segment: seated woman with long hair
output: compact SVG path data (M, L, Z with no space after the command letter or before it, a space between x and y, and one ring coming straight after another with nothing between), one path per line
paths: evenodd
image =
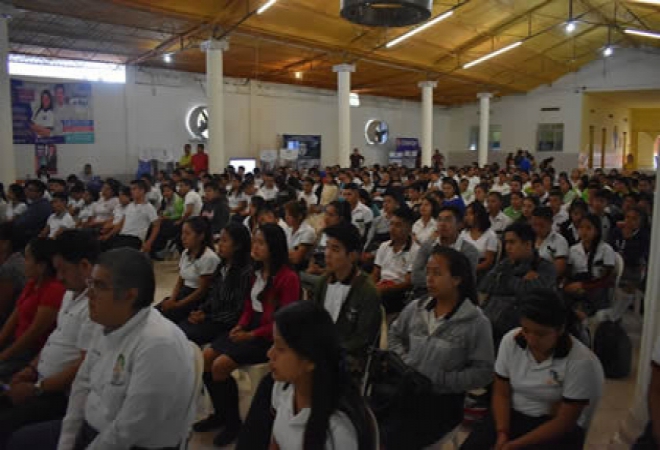
M477 202L473 202L465 209L465 219L466 229L460 233L461 238L473 245L479 251L479 262L476 269L478 279L487 273L495 265L498 248L498 238L495 232L491 229L491 225L488 213L483 205Z
M328 312L312 302L297 302L276 312L273 333L273 345L268 353L272 375L275 380L272 398L272 407L276 411L270 450L314 450L325 449L348 450L373 450L375 437L373 422L365 404L345 367L339 337L335 326Z
M5 380L18 370L23 368L31 361L44 345L48 336L55 326L58 312L65 292L65 288L62 283L58 281L52 261L55 251L55 241L43 238L34 238L27 246L25 250L25 274L28 280L24 288L16 302L16 306L0 331L0 380Z
M571 313L559 296L552 290L537 290L531 292L520 305L521 327L510 331L502 340L495 365L495 380L492 398L491 414L474 429L462 446L460 450L515 449L544 450L578 450L583 448L587 429L602 393L604 378L601 364L591 350L569 334L568 328Z
M300 283L297 275L289 266L287 242L285 232L278 224L266 223L258 228L253 237L251 254L255 267L255 273L238 324L228 333L214 341L211 348L204 350L205 367L204 380L215 410L215 414L195 425L195 431L207 431L224 425L224 430L214 438L214 445L222 447L234 441L240 430L241 424L238 408L238 387L231 373L242 365L258 364L267 362L267 352L272 343L273 320L275 312L282 307L299 299L300 293Z
M432 393L421 396L413 395L404 400L390 413L378 418L384 443L387 450L410 449L421 449L434 443L460 423L463 416L464 395L466 391L486 387L492 380L494 349L490 322L476 305L476 289L471 265L467 257L452 248L435 246L427 265L427 284L429 295L418 299L408 305L391 327L388 338L390 350L398 354L406 364L430 379L433 387Z

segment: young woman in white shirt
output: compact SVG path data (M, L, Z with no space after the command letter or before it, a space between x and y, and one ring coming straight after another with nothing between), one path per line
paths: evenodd
M231 214L238 214L242 212L247 206L247 199L245 195L242 190L242 180L238 175L232 179L231 185L231 189L227 195L227 199Z
M7 221L13 221L17 217L24 213L27 209L25 193L23 187L18 184L11 184L7 191L7 203L5 212Z
M502 340L495 365L495 380L493 389L491 413L483 422L476 426L462 446L460 450L480 450L493 448L497 450L581 450L584 446L585 436L603 390L604 378L601 364L590 349L568 333L570 311L559 296L552 290L537 290L531 292L520 305L521 327L510 331Z
M466 229L461 234L464 240L475 246L479 253L480 258L477 267L477 278L486 273L494 266L498 247L498 240L497 236L490 228L490 222L488 213L483 205L479 202L475 201L466 207L465 218Z
M312 302L297 302L282 309L276 313L273 334L274 341L268 355L275 384L273 388L272 403L275 417L270 450L373 450L375 441L375 429L366 405L353 383L347 370L336 328L328 312L320 306Z
M433 240L436 236L437 226L437 222L436 218L439 213L440 206L434 197L426 195L421 201L420 208L419 207L420 218L414 223L412 231L414 241L421 245L430 240Z
M164 316L177 323L187 319L192 311L198 308L205 296L211 284L213 275L219 263L220 259L212 249L213 247L209 223L204 218L195 217L185 221L182 227L181 240L185 250L181 256L179 266L179 276L171 294L157 306Z
M316 241L316 231L306 222L307 212L307 207L304 201L293 200L288 202L284 205L285 217L285 221L289 229L288 234L289 261L297 271L304 270L308 265L310 253Z
M114 218L114 212L119 204L119 199L118 197L120 188L119 183L113 180L107 180L103 185L100 193L101 197L98 201L94 202L91 208L92 215L91 219L87 222L87 226L96 227L103 227Z

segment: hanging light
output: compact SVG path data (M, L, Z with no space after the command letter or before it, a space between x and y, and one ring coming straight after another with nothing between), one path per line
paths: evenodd
M606 57L610 57L613 53L613 48L609 45L603 49L603 55Z
M570 34L571 33L576 30L576 25L575 21L571 20L567 22L565 26L565 31Z
M268 0L267 2L263 4L260 8L258 8L256 13L258 14L262 14L277 2L277 0Z
M523 41L518 41L505 47L490 53L475 60L464 65L463 64L463 69L467 69L499 55L509 51L522 45Z
M625 28L624 33L638 36L651 38L656 39L660 39L660 33L641 30L630 29L626 29Z
M342 17L351 22L363 25L381 27L401 27L413 25L420 23L429 19L432 12L433 0L340 0L340 13Z
M172 61L172 55L168 53L167 53L163 55L163 61L168 64L170 64Z
M299 71L295 71L297 72L294 72L294 77L299 80L302 80L303 78L303 72Z
M386 44L386 48L390 48L394 46L424 30L442 21L454 14L454 10L450 10L440 15L439 15L425 23L394 39Z

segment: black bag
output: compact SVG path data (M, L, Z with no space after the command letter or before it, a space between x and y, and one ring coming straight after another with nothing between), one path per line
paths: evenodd
M604 321L597 327L593 341L593 350L600 360L606 377L615 379L627 377L630 374L632 365L632 346L630 338L622 327L619 321Z
M370 352L370 359L368 367L368 382L365 390L372 410L377 417L381 417L400 407L405 403L414 402L414 399L420 396L425 396L433 392L433 385L430 379L413 368L405 364L401 358L395 352L373 349Z

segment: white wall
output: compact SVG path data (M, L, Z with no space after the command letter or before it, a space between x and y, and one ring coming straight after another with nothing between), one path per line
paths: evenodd
M611 168L615 167L620 169L623 165L623 132L627 135L626 145L630 145L630 109L620 105L612 103L585 93L583 100L582 136L581 153L585 155L589 154L589 127L594 126L594 154L593 167L601 167L603 128L605 131L605 167ZM615 142L614 132L616 129L618 142Z
M145 150L168 150L179 156L183 146L191 140L185 125L186 114L194 107L206 103L205 77L201 75L151 69L128 69L126 85L93 83L94 111L96 143L88 145L59 145L59 174L78 173L86 162L92 163L98 174L127 176L135 173L139 154ZM225 84L226 157L258 157L261 149L278 149L281 134L313 134L322 136L322 164L336 164L337 122L336 94L331 91L234 79L227 79ZM396 137L420 137L420 103L374 97L361 97L361 107L351 109L352 117L351 146L360 148L369 164L386 164ZM364 136L364 125L368 119L384 119L390 126L390 142L383 146L367 146ZM34 173L33 145L16 145L18 176ZM449 129L449 116L446 110L436 107L434 146L441 148Z

